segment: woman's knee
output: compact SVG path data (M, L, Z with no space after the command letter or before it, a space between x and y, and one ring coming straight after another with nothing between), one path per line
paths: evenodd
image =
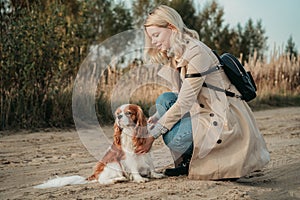
M175 136L165 136L164 134L163 140L164 142L172 152L173 151L180 153L184 153L191 154L192 152L193 146L193 142L192 137L188 136L192 134L189 134L188 133L184 136L178 136L178 135L174 137Z
M156 105L158 105L164 107L166 109L168 109L176 102L177 98L177 94L172 92L166 92L164 93L163 93L158 97L156 101Z

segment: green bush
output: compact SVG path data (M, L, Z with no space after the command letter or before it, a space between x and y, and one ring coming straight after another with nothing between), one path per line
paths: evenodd
M69 118L72 116L71 109L71 85L81 62L86 54L87 44L86 39L79 37L80 27L75 24L67 24L66 8L55 4L51 4L47 11L49 15L45 15L42 11L47 12L43 9L40 9L41 4L31 5L30 10L24 9L19 9L10 15L6 15L2 24L5 28L1 37L1 113L0 117L1 121L1 129L12 128L23 128L53 126L62 126L70 122ZM69 105L69 110L65 107Z

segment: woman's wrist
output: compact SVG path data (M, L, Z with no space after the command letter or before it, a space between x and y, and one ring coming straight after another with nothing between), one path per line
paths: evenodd
M158 123L156 123L154 127L153 125L150 129L151 130L148 130L153 137L154 138L156 139L163 134L167 133L168 131L168 129L160 124Z

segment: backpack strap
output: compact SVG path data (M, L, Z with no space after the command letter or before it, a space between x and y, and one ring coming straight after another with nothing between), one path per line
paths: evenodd
M215 66L211 68L210 68L206 71L201 73L187 74L186 73L185 78L190 78L201 77L211 73L215 71L216 71L220 70L221 66L222 65L218 65L216 66Z
M220 88L204 82L203 85L203 87L206 87L220 92L224 92L226 95L226 96L239 98L242 99L242 96L238 95L233 92Z
M211 68L206 71L201 73L187 74L186 73L185 78L190 78L201 77L211 73L215 71L220 70L220 69L222 66L222 64L215 66ZM227 90L220 88L204 82L202 86L205 87L218 91L223 92L227 95L226 96L232 97L236 97L242 99L242 96L236 94Z
M221 66L222 65L223 67L224 63L223 60L221 58L215 50L212 50L212 51L217 58Z

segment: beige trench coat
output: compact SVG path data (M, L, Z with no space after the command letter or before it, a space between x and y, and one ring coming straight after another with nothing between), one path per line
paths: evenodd
M238 178L246 175L253 171L261 169L269 162L270 158L265 142L258 128L252 112L247 103L235 97L227 97L225 93L202 87L204 81L212 85L226 89L233 92L238 93L234 85L232 85L222 69L203 77L191 78L184 78L185 73L189 74L203 72L210 68L219 64L218 60L211 50L204 44L197 40L188 40L186 49L182 57L176 60L177 68L180 68L180 76L177 70L170 71L170 67L164 67L159 71L159 75L172 82L173 86L178 92L178 98L174 105L160 118L158 122L170 130L177 121L187 112L191 113L193 135L194 149L188 176L193 179L211 180L229 178Z

